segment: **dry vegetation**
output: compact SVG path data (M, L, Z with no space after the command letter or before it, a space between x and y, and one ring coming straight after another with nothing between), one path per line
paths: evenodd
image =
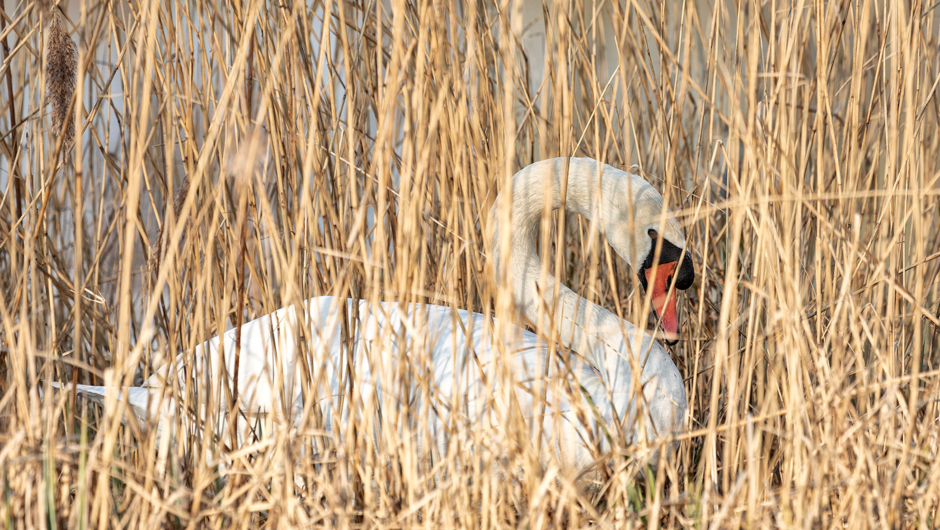
M934 527L940 523L940 128L940 7L918 0L652 2L480 3L401 1L88 1L52 9L22 0L5 0L0 17L0 523L19 527L204 526L215 528L291 525L476 527L573 525L699 527ZM321 294L436 303L485 312L497 307L481 239L485 214L513 172L536 159L569 154L593 157L647 176L681 215L698 275L693 290L680 294L684 339L670 351L685 377L691 409L677 459L640 480L619 468L636 450L615 454L602 495L581 496L564 477L531 471L514 481L493 480L485 466L529 466L532 448L507 446L494 461L467 467L457 445L444 463L446 481L408 444L376 446L352 424L326 434L312 414L297 431L274 426L274 443L249 447L226 467L203 458L211 437L164 445L147 426L123 425L115 402L99 409L66 392L41 395L41 381L138 383L173 353L286 304ZM581 294L644 323L642 292L626 265L591 248L584 221L569 215L546 264ZM297 456L317 438L334 448L315 458ZM524 49L532 32L541 34L545 49ZM75 137L59 134L73 115ZM533 11L546 25L523 22Z

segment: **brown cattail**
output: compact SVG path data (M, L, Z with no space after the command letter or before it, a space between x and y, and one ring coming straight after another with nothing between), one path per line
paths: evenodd
M55 2L51 0L36 0L36 11L44 16L48 17L51 13L55 6Z
M48 96L52 103L53 110L52 115L54 133L56 138L64 134L63 147L63 152L68 153L71 149L74 142L74 126L70 110L71 103L76 83L77 59L77 53L75 45L62 27L58 14L53 19L49 37L46 75Z
M269 161L271 155L267 133L262 128L256 128L247 135L242 145L237 148L235 153L228 161L226 165L226 173L234 179L237 191L245 188L255 174L263 173Z

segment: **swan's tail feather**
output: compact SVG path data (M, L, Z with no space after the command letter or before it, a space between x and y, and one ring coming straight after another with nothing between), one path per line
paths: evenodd
M100 405L104 405L104 400L107 394L107 390L106 387L77 384L74 387L77 393L78 394ZM54 388L67 391L71 390L73 386L68 384L62 384L55 382L50 383Z
M74 385L52 382L51 385L57 389L67 391L75 390L77 394L99 405L104 406L105 400L109 393L115 393L118 400L122 400L124 394L121 388L115 387L98 386L79 384ZM148 403L149 393L147 389L136 387L127 387L127 401L136 416L141 419L146 419L146 412Z

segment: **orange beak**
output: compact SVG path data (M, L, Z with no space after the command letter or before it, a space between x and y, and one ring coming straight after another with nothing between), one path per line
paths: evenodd
M651 287L652 304L657 316L661 321L661 327L667 336L666 341L671 346L677 342L679 334L679 324L676 306L676 290L674 289L671 295L667 296L672 277L677 266L677 262L664 263L648 268L645 272L647 283Z

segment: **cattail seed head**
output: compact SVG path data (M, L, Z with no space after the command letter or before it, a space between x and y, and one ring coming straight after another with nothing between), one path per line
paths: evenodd
M71 114L69 111L76 83L77 59L77 53L75 45L61 25L58 14L53 19L49 37L46 76L48 96L52 103L52 123L54 136L58 139L60 135L64 135L63 152L68 153L71 149L74 142L74 126Z
M51 0L37 0L35 7L36 12L43 14L42 15L47 17L51 15L52 12L55 7L55 2Z

